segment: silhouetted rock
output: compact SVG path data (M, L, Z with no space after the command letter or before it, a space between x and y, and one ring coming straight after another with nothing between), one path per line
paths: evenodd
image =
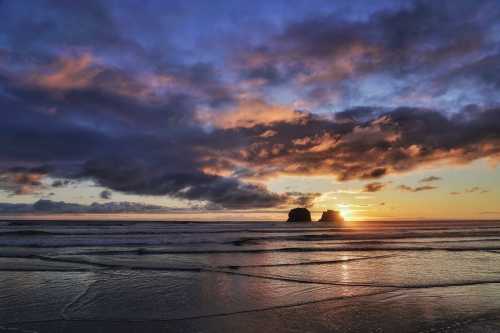
M308 209L304 208L295 208L289 211L288 218L287 222L311 222L311 215Z
M328 210L323 212L321 217L319 221L317 222L328 222L332 223L339 222L343 222L343 219L339 212L334 210Z

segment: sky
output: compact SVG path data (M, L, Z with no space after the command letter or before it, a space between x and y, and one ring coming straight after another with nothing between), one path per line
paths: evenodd
M348 220L393 219L500 219L500 91L500 4L497 0L389 1L291 1L192 1L0 1L0 214L7 216L59 215L200 220L284 220L290 207L308 207L316 219L324 209L338 209Z

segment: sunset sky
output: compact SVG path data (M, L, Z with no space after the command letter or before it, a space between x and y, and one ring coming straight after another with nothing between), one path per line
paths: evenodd
M306 206L317 219L324 208L339 209L348 220L381 219L500 219L500 4L497 0L401 1L295 1L291 0L273 1L0 1L0 214L6 216L80 213L84 216L122 216L198 220L284 220L290 207Z

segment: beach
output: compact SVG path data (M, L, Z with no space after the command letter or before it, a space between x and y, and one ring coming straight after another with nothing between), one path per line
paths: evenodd
M500 223L493 221L448 221L350 222L343 225L248 222L191 223L100 221L2 221L0 225L0 332L294 332L500 332Z

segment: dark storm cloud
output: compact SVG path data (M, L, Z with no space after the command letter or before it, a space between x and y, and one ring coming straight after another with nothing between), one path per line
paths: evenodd
M237 179L204 174L201 170L200 157L195 148L197 138L206 136L201 128L194 124L193 111L199 97L185 93L172 95L168 93L158 96L147 95L147 86L138 82L125 72L94 65L87 59L80 58L65 60L50 73L28 78L10 73L3 87L12 98L2 99L5 121L0 126L2 133L0 140L7 149L2 150L2 162L12 165L22 165L42 160L54 166L51 175L79 179L90 178L107 187L129 193L169 195L192 200L205 200L230 208L253 207L271 207L287 202L287 197L269 192L261 186L241 183ZM201 82L201 91L214 82L209 67L196 65L195 69L187 68L188 88L198 88L194 82ZM17 185L17 177L13 180L5 179L3 189L17 193L27 188L25 184ZM220 95L209 93L210 103L219 101Z
M143 121L122 121L132 115L121 108L109 112L105 109L78 113L79 103L75 112L89 122L100 126L91 131L87 126L74 125L71 113L59 115L43 114L31 109L21 110L21 114L11 119L1 137L4 142L16 142L16 146L3 152L3 160L14 165L24 160L49 160L54 166L53 175L71 177L79 179L90 178L103 185L113 189L129 193L164 195L170 195L192 200L206 200L220 204L224 207L271 207L286 202L286 198L269 192L260 186L240 183L237 179L208 175L201 172L199 156L189 142L203 133L187 124L180 128L178 121L170 123L168 107L162 113L165 120L163 124L148 120L148 116L156 118L156 114L145 106L136 110L144 113ZM100 128L110 126L105 135ZM183 108L177 108L170 112L183 112ZM161 132L151 132L158 127ZM96 103L97 108L103 105Z
M191 200L205 200L219 205L224 208L230 208L235 209L249 207L259 208L272 207L284 204L289 200L287 196L269 192L266 188L258 185L241 183L239 179L206 174L190 166L183 170L179 161L173 160L177 165L164 168L160 165L155 166L149 161L143 160L141 164L134 163L133 161L119 160L108 161L104 159L90 161L85 166L82 176L95 179L99 184L121 192L151 195L166 195Z

